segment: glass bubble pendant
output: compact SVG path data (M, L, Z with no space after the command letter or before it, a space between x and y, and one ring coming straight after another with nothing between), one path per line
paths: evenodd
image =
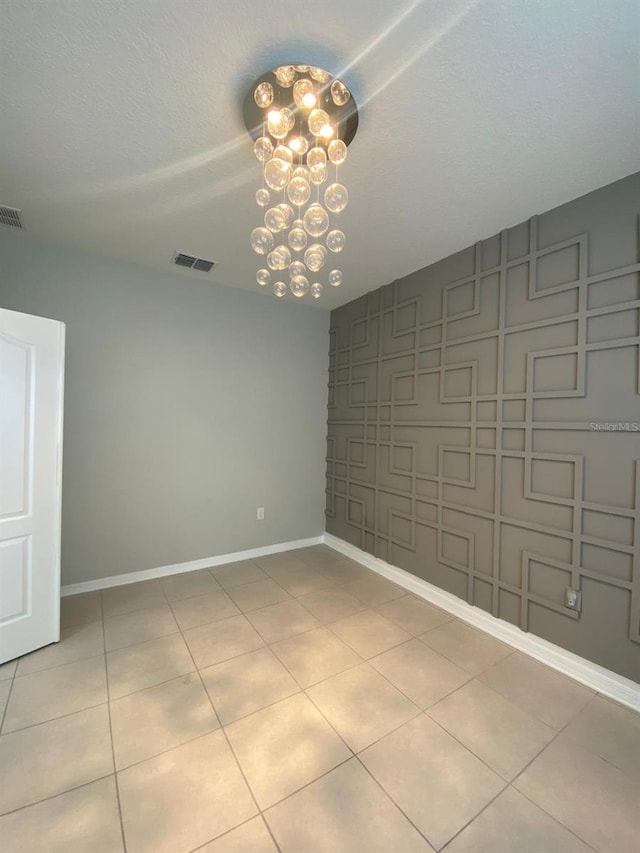
M319 203L314 203L307 208L303 217L304 227L308 234L314 237L318 237L327 231L329 223L329 218L325 209Z
M316 282L311 285L310 289L310 293L313 298L316 299L320 297L322 293L323 287L321 283Z
M342 283L343 279L343 273L339 270L332 270L329 274L329 282L332 286L337 287Z
M316 67L311 67L309 72L311 77L318 82L322 83L326 83L332 77L329 73L323 69Z
M343 250L345 243L345 235L341 230L337 229L331 231L327 234L326 241L327 248L334 253L338 253Z
M274 292L277 297L281 298L285 296L287 292L287 287L285 283L281 281L277 281L273 286Z
M311 169L318 167L325 167L327 162L327 155L324 149L318 146L308 151L306 158L307 166Z
M275 148L273 153L273 157L283 160L291 165L293 162L293 153L289 147L281 144Z
M307 270L305 264L300 261L293 261L289 266L288 272L291 278L298 275L304 275Z
M289 228L293 219L294 213L293 208L289 204L285 203L281 203L277 205L277 208L282 214L284 222L284 227L285 229Z
M348 203L348 192L346 187L339 183L333 183L326 188L324 195L325 204L328 210L335 213L342 212L346 207Z
M289 249L283 245L278 245L267 255L267 264L271 270L282 270L287 269L291 261L291 255Z
M272 85L268 82L261 82L256 88L254 92L254 100L259 107L264 108L270 106L273 101L274 93Z
M273 153L273 145L271 141L268 137L262 136L257 139L254 144L254 153L257 159L264 162L270 159Z
M307 234L303 227L294 227L289 231L288 240L289 245L292 250L298 252L303 251L307 244Z
M293 87L293 95L296 106L301 109L304 108L310 108L315 107L316 99L312 82L309 79L303 78L296 81Z
M348 89L340 80L336 79L332 83L330 88L332 100L336 106L343 106L350 100L350 93Z
M271 280L271 273L266 269L262 268L257 271L256 275L256 279L257 283L261 286L265 286L269 284Z
M264 175L265 181L270 188L276 190L280 190L285 187L289 180L291 172L291 165L285 161L273 158L264 165Z
M326 257L326 250L321 244L312 244L306 251L304 255L304 262L311 272L318 272L324 265Z
M307 140L304 136L300 136L294 138L290 140L289 145L290 149L296 154L304 155L308 149L308 144Z
M347 156L347 145L340 139L335 139L330 142L328 146L328 156L330 161L335 164L338 165L344 162Z
M330 117L326 111L321 109L313 109L309 116L308 126L311 133L316 136L320 136L324 127L330 124Z
M271 110L267 116L267 128L271 136L277 139L283 139L287 134L289 130L287 117L284 115L282 110Z
M275 69L274 73L279 84L284 88L289 88L294 82L297 76L296 69L291 65L287 66L282 66Z
M265 227L257 227L252 231L250 239L251 245L253 249L256 253L264 255L272 250L274 242L272 233Z
M276 207L272 207L265 212L264 221L267 228L272 232L276 233L282 230L285 226L285 220L282 211Z
M255 196L257 204L261 207L265 207L269 204L270 200L270 194L268 190L264 188L257 189L256 196Z
M327 180L327 171L326 167L317 166L313 168L310 172L310 181L316 185L320 185Z
M287 186L287 195L291 203L297 206L299 206L307 203L311 194L311 188L309 183L304 177L293 177L289 182Z
M303 275L298 275L291 278L290 289L294 296L299 297L305 296L310 287L308 279Z

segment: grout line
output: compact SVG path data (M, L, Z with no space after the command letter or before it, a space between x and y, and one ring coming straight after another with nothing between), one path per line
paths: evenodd
M12 675L11 679L5 679L2 681L10 681L9 689L1 719L0 720L0 735L4 734L4 725L12 694L18 666L18 664L16 661L16 666Z
M10 810L6 812L0 813L0 819L5 817L25 810L29 808L65 795L68 793L79 790L101 781L115 777L116 773L109 773L71 787L65 789L58 792L27 803Z
M148 642L164 639L169 636L175 636L175 633L180 633L183 642L186 646L195 668L195 672L197 675L214 712L216 719L220 725L219 731L222 732L233 755L242 777L244 780L251 795L255 805L265 824L278 850L280 850L275 839L268 823L265 819L264 812L278 805L296 794L305 788L310 786L352 759L354 757L358 760L360 764L371 777L384 793L396 806L421 836L421 837L425 837L405 813L392 797L388 794L380 783L366 767L360 757L360 754L384 738L391 734L418 717L422 714L426 715L430 721L434 723L438 726L448 735L461 745L465 750L472 754L477 758L491 770L493 774L505 781L505 787L491 800L463 827L446 843L445 847L449 845L453 839L463 831L468 826L487 808L509 787L526 771L531 764L539 758L542 753L554 743L556 739L584 709L583 707L567 721L563 727L555 732L552 738L518 773L511 781L505 779L493 768L489 765L481 758L474 753L466 744L462 743L428 714L428 710L456 692L466 686L474 680L479 680L482 672L474 674L470 673L454 661L449 661L459 667L469 675L469 679L463 684L458 687L445 696L441 697L426 709L422 709L399 688L388 679L384 674L380 672L372 665L371 661L377 657L402 645L415 639L421 639L421 635L415 635L410 633L408 638L393 646L368 658L364 658L338 635L332 630L331 625L343 620L351 617L349 616L345 617L341 617L333 622L324 622L318 620L319 624L306 631L291 635L272 642L265 642L265 645L257 649L251 650L238 655L234 655L224 661L218 661L214 664L210 664L201 668L204 669L236 659L260 650L264 648L268 649L277 659L283 667L289 674L300 689L295 693L277 700L238 719L245 719L255 713L257 713L280 702L297 695L302 692L309 701L310 701L327 724L346 747L350 754L348 758L331 768L324 773L294 791L275 803L271 804L264 810L260 808L244 773L226 732L226 727L221 723L215 708L215 705L204 683L200 668L197 666L185 637L183 629L178 624L178 631L168 635L164 635L146 640L141 641L122 648L128 648ZM417 710L417 713L409 719L404 721L398 726L391 731L387 732L375 741L368 745L358 752L355 752L333 726L322 711L311 698L308 694L307 691L318 685L354 668L361 665L363 663L368 663L372 671L373 671L380 675L396 690L415 706ZM271 646L290 640L294 640L314 630L318 630L323 629L327 630L341 642L345 644L352 652L360 658L358 662L338 673L334 673L319 681L306 687L302 687L287 665L280 658ZM112 701L117 701L121 698L126 698L123 696L116 699L111 699L109 686L108 669L106 665L107 657L106 647L105 650L101 655L93 655L88 658L81 658L77 661L73 661L40 670L34 673L27 673L27 677L29 675L35 676L53 669L75 663L79 663L84 660L88 660L97 657L103 657L105 662L105 666L107 681L107 703L109 706L109 723L114 773L99 778L65 790L39 800L25 805L13 810L14 811L18 811L27 808L40 802L60 796L70 791L76 790L103 779L110 778L112 774L115 779L116 791L123 843L126 851L126 841L124 835L124 830L118 783L118 773L127 768L116 769L115 758L115 751L113 739L113 734L111 720L111 710L110 706ZM298 602L303 609L310 613L299 600L300 597L316 593L330 592L338 590L343 586L352 582L351 580L347 580L344 584L336 583L328 587L324 587L308 592L303 593L298 596L292 595L286 588L285 590L292 598L286 600L294 600ZM185 676L193 674L194 673L183 673L185 674L175 675L164 681L135 690L125 696L130 696L153 688ZM155 756L150 756L126 767L130 767L161 755L173 749L179 748L185 744L206 736L213 732L207 732L205 733L168 749ZM7 699L6 707L3 716L3 723L6 716L6 709L8 708L14 683L16 678L26 676L17 676L18 668L17 664L14 672L10 680L11 684L9 693ZM365 605L363 609L351 615L352 616L369 612L370 613L377 613L376 608L382 606L389 602L384 602L379 605ZM224 836L253 819L258 815L253 815L241 824L239 824L211 841L216 840ZM175 613L173 609L173 604L176 604L187 599L179 599L174 602L168 600L163 587L163 594L172 613L175 619ZM521 711L524 711L524 709L512 702L506 697L496 691L492 691L501 697L503 700L508 702ZM576 838L580 838L552 815L549 815L554 821L573 834ZM431 651L442 656L443 658L448 659L438 650L433 648L427 643L424 645ZM259 635L259 633L248 619L245 612L240 613ZM89 709L89 708L71 712L61 716L69 716ZM550 814L538 804L531 800L535 806L539 808L547 814ZM103 637L103 643L104 641L104 631L105 627L104 622L104 615L102 616ZM403 628L401 624L389 619L389 621L401 628ZM222 620L213 620L209 623L204 623L205 625L214 624L219 621L224 621ZM147 609L144 607L137 611L130 611L130 613L138 613ZM529 800L530 798L514 787L515 790ZM32 728L43 723L37 723L24 728ZM104 614L104 608L101 593L101 608ZM405 591L402 595L411 595L410 591ZM230 597L226 589L222 588L222 589L230 599ZM278 586L282 586L273 578L269 578L273 580ZM490 686L480 682L489 689L492 690ZM238 721L234 720L232 723L228 723L227 727ZM510 655L506 655L504 658L500 659L499 663ZM313 569L319 571L319 567L312 567ZM92 707L98 707L105 703L98 703L100 704ZM590 701L587 705L591 703L595 697L592 697ZM195 598L199 596L189 596L189 598ZM515 653L515 649L508 654ZM197 595L206 595L206 592ZM388 579L391 584L395 582ZM194 849L200 850L202 846ZM274 606L272 605L265 605L265 607ZM373 571L367 568L367 571L371 572ZM114 650L114 652L120 651L120 649ZM115 614L118 615L129 615L127 614ZM236 617L224 617L227 618L238 618ZM17 731L21 731L25 729L14 730ZM484 671L492 667L487 667ZM248 611L250 613L257 611ZM311 615L318 619L312 613ZM202 626L193 626L196 627L204 627ZM392 601L398 599L390 599ZM278 602L275 604L282 603L283 602ZM261 610L265 608L257 608ZM92 623L84 623L88 625ZM434 626L438 628L442 626ZM59 719L58 717L51 719ZM536 721L539 718L535 717ZM206 842L205 845L211 842ZM49 720L41 722L48 722ZM7 812L8 814L12 812Z
M121 800L120 796L118 774L116 764L111 708L109 677L109 672L107 664L107 659L105 629L104 610L101 593L101 604L102 610L103 640L105 648L104 659L105 672L107 696L107 704L110 742L114 775L117 805L124 853L127 853L127 846L123 820Z
M54 716L10 730L2 730L2 735L8 735L29 730L46 724L52 722L64 719L77 714L83 713L90 710L108 705L108 698L105 701L99 702L61 714Z
M201 672L198 668L194 657L182 631L180 631L184 643L193 662L198 678L215 716L220 726L220 730L234 759L239 772L254 803L256 809L259 814L263 814L255 796L232 745L224 726L222 724L216 710L215 705L204 683ZM276 844L278 851L281 850ZM168 602L172 610L171 603Z
M415 830L434 850L438 850L435 844L431 841L427 835L420 830L416 824L389 793L378 779L375 777L364 763L358 754L356 758L360 765L382 792L399 811L404 816L407 821Z

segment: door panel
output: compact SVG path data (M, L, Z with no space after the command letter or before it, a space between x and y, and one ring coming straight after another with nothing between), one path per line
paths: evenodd
M64 357L64 325L60 322L0 309L0 663L28 652L59 639L60 549L63 371Z

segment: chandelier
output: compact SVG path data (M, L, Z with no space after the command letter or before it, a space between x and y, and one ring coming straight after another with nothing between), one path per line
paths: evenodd
M257 270L256 281L262 287L272 286L276 296L282 298L289 292L300 298L308 294L317 299L322 295L323 285L318 279L325 276L331 286L338 287L344 279L337 260L345 245L345 233L340 229L339 216L348 204L348 190L339 179L339 171L347 156L347 147L355 135L358 124L358 112L351 93L343 83L323 69L307 65L284 65L261 75L248 92L243 108L245 124L254 142L254 153L262 167L262 182L254 196L263 216L263 222L251 232L250 242L254 252L264 257L264 266Z

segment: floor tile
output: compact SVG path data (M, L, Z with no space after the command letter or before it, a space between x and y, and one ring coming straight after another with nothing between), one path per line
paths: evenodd
M561 734L561 738L575 744L584 749L594 753L624 772L640 781L640 715L602 696L597 696L573 720Z
M291 594L296 597L333 586L337 583L335 579L314 568L302 562L297 564L271 570L271 577Z
M423 709L432 705L470 680L471 675L436 652L417 639L413 639L370 659L369 663L417 705Z
M12 660L0 665L0 681L8 680L12 679L15 673L17 665L17 660Z
M273 644L272 649L303 688L307 687L345 670L362 662L360 657L331 631L325 628L319 628L289 638Z
M190 629L183 633L198 668L209 666L256 649L264 645L263 641L244 616L237 616Z
M354 596L338 588L332 588L317 591L299 597L299 602L317 618L323 624L341 619L354 614L364 609L364 605Z
M376 611L383 616L398 625L409 633L415 636L452 620L453 616L445 611L427 602L410 595L406 595L376 607Z
M119 792L128 853L186 853L252 817L257 810L222 732L214 732L122 771L118 773Z
M218 583L214 580L209 570L205 569L202 570L177 574L164 578L160 582L166 597L169 601L176 601L217 591L221 588Z
M299 691L299 686L272 652L266 647L201 670L203 681L223 726L285 698Z
M435 720L504 778L513 779L549 742L556 734L555 730L529 714L476 680L467 684L454 693L428 709L427 713Z
M385 794L356 759L352 759L266 812L265 817L283 853L354 853L361 851L373 853L432 853L433 849L415 829L392 801Z
M480 680L507 699L554 728L559 730L576 715L594 696L594 692L557 672L518 652L514 652L480 674Z
M231 724L226 730L235 753L260 807L267 808L347 759L352 754L305 695L298 694Z
M2 731L4 733L29 726L107 702L107 688L105 658L101 656L76 662L15 679Z
M512 788L508 788L447 846L446 853L527 853L591 853L592 849L585 844L556 821Z
M377 781L433 846L439 849L445 844L494 797L505 787L505 782L425 715L422 714L361 753L361 760Z
M176 620L181 629L184 630L241 614L239 610L224 590L218 590L204 595L200 595L172 602L171 606Z
M256 563L271 577L289 570L302 571L309 570L309 564L299 556L299 551L288 551L262 556L256 559Z
M115 778L111 776L12 813L0 818L0 836L4 850L45 853L123 853L123 846L115 782Z
M471 627L458 620L453 620L435 628L421 635L420 639L434 649L473 675L477 675L485 669L512 653L513 649L486 634Z
M62 630L60 642L52 644L31 653L19 659L16 674L20 676L37 672L53 667L104 654L104 638L102 622L95 622L71 627Z
M341 620L331 623L331 629L352 648L365 659L383 652L410 639L411 635L395 624L374 611L366 610Z
M349 582L341 587L346 592L354 596L364 604L369 607L374 607L406 595L406 591L387 579L373 573L368 574L370 575L357 580Z
M106 650L111 651L178 632L178 626L168 605L164 604L160 607L141 610L104 619L105 642Z
M245 561L240 561L213 568L209 570L218 583L224 588L229 589L247 583L264 580L267 576L260 566L254 561L249 560Z
M103 589L102 593L103 615L105 619L109 617L162 605L167 602L159 580L154 580L145 581Z
M420 710L368 664L364 663L307 689L307 693L330 723L354 751L358 752L418 714Z
M302 607L297 601L289 600L250 612L247 617L267 643L272 643L320 626L318 620Z
M375 607L406 595L407 591L391 581L370 571L368 575L357 580L345 584L340 588L352 595L368 607Z
M75 595L61 597L60 604L61 628L98 621L102 620L102 611L101 592L98 590Z
M198 849L197 853L278 853L271 836L263 821L262 817L256 817L214 841Z
M514 781L514 786L583 840L601 853L635 853L640 835L640 785L614 766L593 753L577 748L574 743L557 739Z
M115 699L188 673L194 671L194 664L186 644L178 633L169 636L152 640L112 652L107 653L107 667L110 698Z
M6 680L4 681L0 681L0 726L7 703L11 689L12 684L11 680Z
M113 764L107 705L103 705L26 729L0 736L0 777L3 781L0 791L0 814L19 808L113 773Z
M272 579L268 578L263 580L238 586L229 590L229 595L240 610L244 612L254 610L283 601L288 600L292 597Z
M154 756L219 728L219 723L197 673L192 673L111 702L111 720L116 766L120 769Z

